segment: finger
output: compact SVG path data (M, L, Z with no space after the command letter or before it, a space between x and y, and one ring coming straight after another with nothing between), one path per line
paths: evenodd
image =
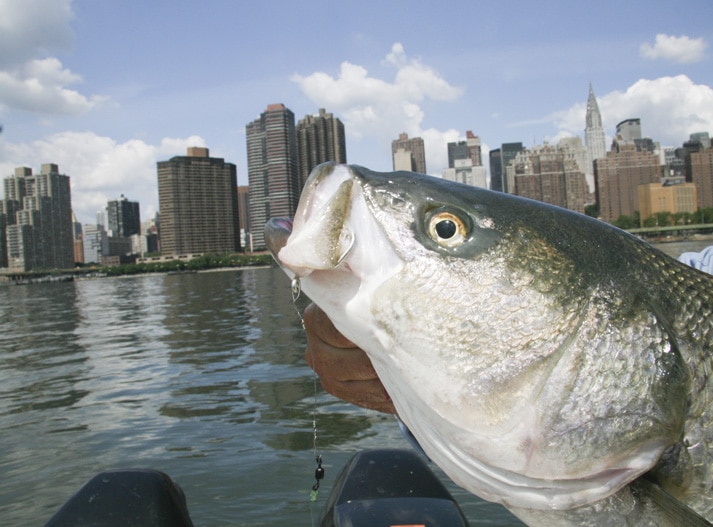
M322 341L309 339L305 357L308 364L319 376L329 377L337 381L357 381L379 379L367 355L361 350L357 348L338 348L330 346Z
M306 309L303 315L304 324L308 335L315 335L320 339L330 345L343 348L354 348L356 345L340 333L334 326L332 322L324 312L316 304L311 303Z
M323 387L327 392L339 398L356 405L382 412L395 414L396 410L391 399L381 383L378 379L362 381L337 381L326 377L320 379Z

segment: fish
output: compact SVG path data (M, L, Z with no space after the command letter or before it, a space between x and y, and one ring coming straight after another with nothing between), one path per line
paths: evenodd
M401 418L426 453L454 482L478 497L504 505L528 525L708 525L713 519L713 277L676 261L638 238L597 219L545 203L410 172L376 172L360 166L326 163L315 168L304 186L294 218L272 218L265 227L266 242L277 263L329 317L339 331L366 352Z

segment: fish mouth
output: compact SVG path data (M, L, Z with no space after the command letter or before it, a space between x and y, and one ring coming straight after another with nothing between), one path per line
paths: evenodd
M352 207L355 201L363 200L360 188L350 167L329 163L316 167L306 182L293 220L282 217L271 220L265 226L265 240L274 258L290 276L305 277L315 271L329 271L337 269L343 263L354 247L356 237L351 220Z
M293 230L293 218L285 217L276 217L269 220L265 226L264 232L266 244L274 259L279 263L278 255L279 251L287 244L287 241Z

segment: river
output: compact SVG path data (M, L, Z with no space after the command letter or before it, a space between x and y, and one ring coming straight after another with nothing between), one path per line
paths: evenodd
M336 475L352 454L366 448L408 447L392 417L355 407L318 391L315 404L314 378L303 357L305 339L285 275L277 269L250 269L215 272L95 279L72 282L0 287L0 525L40 526L93 475L107 469L141 467L163 470L184 489L195 526L315 525ZM522 525L501 507L482 501L447 483L473 525ZM312 421L316 406L319 444L326 472L316 503L308 501L315 470ZM296 308L304 309L306 299L300 299Z

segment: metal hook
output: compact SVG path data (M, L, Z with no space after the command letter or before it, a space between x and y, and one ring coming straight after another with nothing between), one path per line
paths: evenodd
M294 277L291 282L291 286L292 298L293 303L296 302L299 297L301 293L301 285L299 277Z

